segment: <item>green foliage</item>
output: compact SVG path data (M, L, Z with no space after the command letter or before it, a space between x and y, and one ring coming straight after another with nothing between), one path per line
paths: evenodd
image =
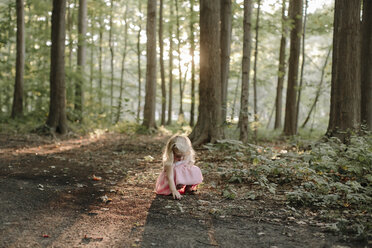
M205 146L210 152L226 154L223 159L230 162L231 166L219 169L219 173L222 180L229 184L248 184L255 185L271 194L276 194L278 189L285 188L285 194L288 205L299 208L303 207L317 209L322 209L326 212L333 211L339 211L338 213L341 217L346 209L358 214L346 222L350 224L355 220L359 222L351 232L360 238L372 235L371 229L367 219L363 221L363 216L372 210L372 136L370 134L362 137L352 136L348 145L343 144L336 137L325 141L310 142L307 146L295 145L282 149L274 146L263 147L250 144L244 146L240 141L228 140L219 140L216 145L209 144ZM338 221L336 225L338 231L346 231L341 227L345 224ZM294 144L305 144L309 141L301 141L298 137ZM228 191L224 190L223 195L230 200ZM248 199L255 198L256 194L251 195ZM300 149L305 146L306 150ZM338 220L334 217L332 221Z

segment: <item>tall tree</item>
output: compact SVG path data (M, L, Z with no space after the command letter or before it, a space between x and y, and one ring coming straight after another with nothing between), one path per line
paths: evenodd
M23 0L16 0L17 18L17 36L16 40L17 44L16 65L16 73L13 102L11 117L14 118L18 116L23 116L23 95L24 75L25 53L25 34L24 11L24 4Z
M137 60L138 80L138 94L137 113L137 122L139 122L141 113L141 107L142 93L141 95L142 87L142 78L141 59L141 55L142 51L141 46L141 35L142 29L141 20L138 21L139 29L137 35ZM140 13L142 13L142 8L141 1L138 1L138 8Z
M170 125L172 121L172 113L173 85L173 26L171 20L169 23L169 40L170 38L169 45L169 88L168 93L169 97L168 102L168 116L167 125ZM170 1L170 20L173 16L173 1Z
M98 16L99 22L99 48L98 63L99 68L98 77L99 77L98 82L99 90L98 95L99 101L100 111L103 111L103 73L102 69L103 57L103 32L105 28L105 24L104 24L102 11L100 8L99 13L99 18Z
M67 130L66 109L65 103L66 99L65 76L65 24L66 4L66 0L53 0L52 22L51 37L52 42L51 49L51 58L50 81L50 106L48 118L46 123L48 127L50 127L52 132L57 132L63 134L65 134Z
M110 120L112 120L113 116L113 109L114 81L114 51L113 32L113 14L114 4L114 0L111 0L110 5L110 15L109 22L110 26L109 35L109 45L111 57L110 64L111 71L110 86Z
M251 28L252 6L252 0L244 0L244 5L243 34L243 47L242 70L242 75L241 98L241 105L239 118L240 136L240 140L245 143L248 143L249 133L248 107L249 87L250 60L251 56Z
M289 9L289 16L293 24L290 35L290 55L289 59L288 80L286 102L285 118L284 129L284 135L291 136L289 135L294 135L297 133L296 122L296 96L298 76L299 60L301 43L302 23L303 0L290 0Z
M254 137L256 143L257 141L257 132L258 118L257 99L257 70L258 52L258 48L259 28L260 11L261 5L261 0L258 0L257 7L256 23L255 30L255 48L254 57L255 55L254 64L254 72L253 79L254 99Z
M303 25L302 44L302 60L301 64L300 77L298 90L298 94L296 106L296 130L298 126L299 117L299 113L301 101L301 96L303 85L304 77L305 57L305 48L306 28L307 15L308 5L308 0L305 0L305 4L303 21Z
M221 100L221 76L220 72L221 68L220 59L220 1L216 2L215 0L200 0L200 66L199 103L198 120L190 136L190 138L195 146L197 146L206 142L214 142L223 136L223 131L221 123L221 109L222 105Z
M125 62L127 54L128 40L128 16L127 18L128 12L128 2L126 2L125 10L124 15L124 19L125 23L124 28L124 47L122 57L121 69L120 80L119 97L118 101L117 112L116 116L115 123L118 123L120 119L121 112L122 106L122 101L124 86L125 63Z
M190 121L190 126L193 127L195 122L194 118L195 114L195 37L194 33L195 27L194 29L195 21L194 0L190 0L190 13L191 11L190 18L191 18L190 23L190 44L191 64L191 100Z
M372 68L372 6L372 1L364 0L363 3L363 9L362 32L362 41L361 64L362 69L361 74L361 119L363 124L366 124L368 130L372 131Z
M183 121L184 120L183 101L183 94L184 88L182 79L181 56L181 41L182 43L180 36L180 25L179 21L180 17L179 15L178 0L175 0L176 16L176 31L177 45L178 61L178 65L179 89L180 96L179 113L179 120Z
M282 0L282 34L280 43L279 62L277 88L276 94L275 109L275 120L274 129L278 129L282 127L282 94L285 75L286 68L285 57L286 57L287 31L286 22L287 18L285 12L286 14L286 1L288 0Z
M159 56L161 79L161 89L162 95L161 102L162 106L161 117L161 125L165 125L166 105L166 90L165 79L164 58L164 54L163 33L163 0L160 0L159 17L159 42L160 56Z
M156 128L155 116L156 98L156 8L157 0L148 0L147 11L147 22L146 26L147 42L147 54L146 77L146 90L144 111L144 115L143 124L147 129Z
M222 124L226 122L227 102L227 91L228 87L229 69L230 60L231 42L232 23L232 19L231 0L221 0L221 82L222 88L221 86L222 106L222 112L221 116L222 120Z
M79 73L79 79L76 83L75 88L75 111L77 112L78 120L82 122L83 100L83 89L85 78L85 73L86 49L86 31L87 25L86 21L87 17L87 4L86 0L79 0L79 4L78 27L78 51L77 64L78 68L77 69Z
M361 77L360 54L361 49L360 42L360 14L361 4L360 0L335 0L334 27L333 41L332 70L331 95L331 108L327 135L331 136L335 136L346 142L351 132L359 130L360 124L360 112L361 86L360 81Z

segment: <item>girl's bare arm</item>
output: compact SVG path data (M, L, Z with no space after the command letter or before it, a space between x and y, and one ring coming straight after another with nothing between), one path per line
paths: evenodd
M177 190L176 187L174 180L173 166L171 165L169 166L164 166L166 173L170 190L172 193L174 199L181 199L182 196L180 194Z

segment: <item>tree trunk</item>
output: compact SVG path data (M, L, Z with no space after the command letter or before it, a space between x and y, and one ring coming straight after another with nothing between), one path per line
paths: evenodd
M79 121L82 121L83 117L82 110L83 112L83 88L85 79L85 75L86 51L86 30L87 26L86 22L87 16L87 4L86 0L79 0L79 9L78 32L78 52L77 63L79 75L78 79L75 86L75 105L74 107Z
M159 17L159 40L160 58L159 56L160 63L161 83L161 89L162 95L161 102L162 106L161 119L161 125L165 125L166 105L166 91L165 80L164 61L164 54L163 35L163 0L160 0Z
M184 120L183 101L183 94L182 79L181 60L181 45L180 32L179 15L178 4L178 0L175 0L176 16L176 37L178 42L177 47L178 59L179 83L180 100L179 113L179 120L183 121Z
M113 10L114 0L111 0L110 7L110 17L109 21L110 25L109 36L109 44L111 57L110 64L111 69L110 90L110 121L112 121L113 117L113 103L114 79L114 46L112 38L113 36L113 31L112 33L113 25Z
M156 98L156 8L157 0L148 0L147 13L147 24L146 28L147 40L147 54L146 77L146 93L145 100L144 113L143 126L149 129L156 128L155 116Z
M91 103L94 98L93 97L93 86L94 70L94 58L95 56L94 51L95 47L94 40L94 24L91 24L91 32L90 49L90 70L89 83L90 87L89 91L90 99L89 99Z
M305 0L305 10L303 20L304 20L303 25L302 44L302 59L300 75L300 81L298 89L298 94L296 108L296 129L298 128L299 114L301 99L301 95L303 86L303 82L305 61L305 47L306 27L307 12L308 6L308 0Z
M169 35L170 39L169 50L169 90L168 95L169 93L168 106L168 116L167 125L170 125L172 122L172 109L173 89L173 26L170 20L169 27ZM170 18L174 17L173 16L173 1L170 1Z
M99 100L100 112L104 111L103 110L103 82L102 84L103 78L102 70L103 56L103 32L104 26L102 14L100 11L99 20L99 89L98 96Z
M195 44L194 29L195 21L194 0L190 0L190 12L191 12L190 16L191 20L190 21L190 45L191 63L191 101L190 120L190 126L193 127L195 122L194 118L195 114Z
M234 92L233 102L232 107L231 118L230 116L231 121L232 123L235 117L235 110L236 102L238 95L238 91L239 85L241 78L241 71L239 71L238 75L239 75L237 80L236 85Z
M257 14L256 17L255 37L255 50L254 57L255 55L254 66L253 86L254 90L254 139L257 144L257 132L258 120L257 99L257 69L258 51L258 47L259 27L259 20L260 14L261 0L258 0Z
M120 119L121 112L122 106L122 102L124 83L125 65L125 61L127 53L128 37L128 20L127 16L128 8L128 2L126 2L126 5L124 15L125 26L124 29L124 46L122 58L121 69L120 84L119 95L117 111L115 122L116 123L118 123Z
M315 108L319 98L322 91L322 87L324 79L324 77L326 66L327 66L331 51L332 51L332 47L331 45L327 54L324 64L322 68L321 77L317 92L313 103L305 120L301 127L304 128L310 119L311 114L312 112Z
M362 40L361 73L361 117L362 123L366 125L367 130L372 131L372 68L372 6L372 1L364 0L363 3L363 10L362 33Z
M285 118L284 129L284 135L289 136L297 134L296 121L296 90L298 78L299 56L300 54L302 25L302 18L303 0L290 0L289 11L289 15L294 24L293 28L291 29L290 40L290 54L289 61L288 80L286 102Z
M333 48L332 78L331 89L331 107L329 123L327 133L328 136L334 136L339 138L345 143L352 132L359 131L360 126L361 102L360 104L361 94L360 82L361 76L361 70L360 53L361 49L360 42L360 9L361 7L360 0L335 0Z
M137 115L137 123L139 123L141 112L141 107L142 93L141 95L142 87L142 79L141 60L141 51L142 53L140 41L142 28L141 24L141 20L138 21L139 25L139 28L137 36L137 61L138 79L138 96ZM139 6L139 10L140 14L142 12L141 1L138 1Z
M245 143L248 143L249 133L248 107L249 87L250 60L251 54L251 28L252 6L252 0L244 0L244 13L243 28L244 32L243 37L243 48L242 71L242 77L241 100L241 105L239 118L240 136L240 140Z
M231 45L232 20L231 0L221 0L221 81L222 89L221 93L222 99L222 124L226 123L227 104L227 100L229 71Z
M200 74L199 97L200 100L198 120L190 136L190 138L195 146L197 146L207 142L214 142L223 137L223 131L221 123L221 109L222 105L221 100L221 78L220 45L220 2L212 0L200 0Z
M16 75L13 101L11 117L14 118L23 115L23 95L24 75L25 53L25 41L24 6L23 0L16 0L17 18L17 44L16 67Z
M52 132L58 132L62 134L65 134L67 130L66 109L65 103L66 99L65 76L65 24L66 4L66 0L53 0L52 23L51 38L52 42L51 49L51 59L50 82L50 109L46 125L52 129Z
M276 100L275 123L273 128L278 129L282 127L282 96L286 67L285 59L286 55L286 46L287 40L286 42L287 33L286 20L287 18L285 13L286 11L286 1L288 0L283 0L282 3L282 35L280 43L279 65L278 72L278 80L277 85Z

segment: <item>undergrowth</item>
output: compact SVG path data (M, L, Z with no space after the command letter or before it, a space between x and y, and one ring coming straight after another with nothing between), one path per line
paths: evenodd
M307 208L320 212L320 218L330 223L329 230L359 239L372 238L372 136L370 134L360 137L351 137L349 145L342 144L337 138L332 138L326 141L301 141L297 138L292 144L286 147L273 145L264 147L250 144L244 146L241 142L234 140L220 140L216 145L209 144L204 147L213 152L217 151L224 154L225 161L230 161L233 165L220 172L221 179L230 184L256 184L270 194L277 194L279 190L285 189L285 195L287 204L298 209ZM234 199L224 191L224 197ZM298 145L299 143L306 143L305 147Z

